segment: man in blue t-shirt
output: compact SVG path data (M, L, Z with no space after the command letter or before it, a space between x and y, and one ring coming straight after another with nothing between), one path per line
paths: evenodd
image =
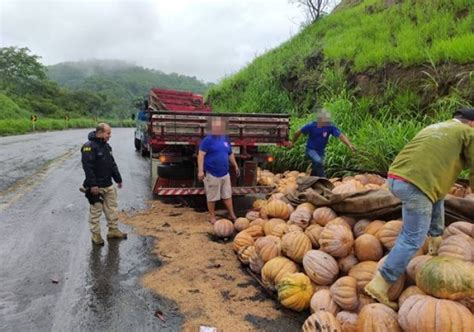
M240 176L240 171L234 155L229 138L225 135L226 131L226 122L220 117L212 117L209 122L210 128L210 133L200 143L198 158L198 177L200 181L204 181L208 208L210 215L210 221L213 225L216 221L215 210L215 206L216 202L222 199L228 211L230 220L235 220L236 218L233 208L231 182L229 172L229 160L235 170L236 176Z
M354 152L355 148L344 134L335 126L331 123L330 114L326 111L321 111L317 117L317 121L312 122L307 124L295 133L290 148L297 141L301 134L307 135L308 137L306 148L306 155L312 160L312 171L311 175L314 176L325 177L324 167L323 163L324 163L325 149L331 135L338 138Z

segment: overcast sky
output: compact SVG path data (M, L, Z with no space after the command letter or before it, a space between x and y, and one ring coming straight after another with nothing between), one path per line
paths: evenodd
M304 16L300 9L285 0L17 0L0 0L0 46L26 46L42 57L42 62L48 65L66 61L92 59L122 59L145 67L194 76L206 81L215 81L238 70L258 55L288 39L298 31Z

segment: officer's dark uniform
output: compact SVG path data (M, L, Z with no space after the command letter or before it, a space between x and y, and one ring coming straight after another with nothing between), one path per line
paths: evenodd
M84 187L89 189L92 187L99 187L100 193L100 198L89 194L88 198L90 202L90 216L89 220L91 232L100 234L100 217L103 209L107 219L109 230L117 230L118 215L117 214L117 194L116 189L113 185L112 179L117 183L122 183L122 178L112 154L112 149L109 144L97 137L95 132L91 132L88 136L89 141L84 144L81 149L82 159L82 163L85 174Z

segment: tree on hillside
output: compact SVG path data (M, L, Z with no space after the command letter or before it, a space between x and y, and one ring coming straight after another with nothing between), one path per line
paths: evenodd
M0 48L0 86L5 87L11 84L24 83L32 79L44 79L46 76L45 67L38 61L40 57L36 55L29 55L30 51L27 47L21 48L15 47L6 47Z
M339 2L334 0L289 0L289 2L295 4L299 7L302 8L307 16L308 23L312 23L318 20L326 13L331 9L332 9L335 4Z

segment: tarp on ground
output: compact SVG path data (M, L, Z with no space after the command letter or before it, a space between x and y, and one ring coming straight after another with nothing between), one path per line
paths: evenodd
M392 219L401 217L401 201L388 190L368 190L355 193L337 194L332 193L334 186L328 179L310 176L298 178L298 186L297 190L286 195L285 198L290 204L297 205L308 201L317 207L326 206L331 207L336 213L357 218L382 219ZM453 221L462 220L468 221L474 224L474 201L449 195L445 199L446 220L448 224Z

